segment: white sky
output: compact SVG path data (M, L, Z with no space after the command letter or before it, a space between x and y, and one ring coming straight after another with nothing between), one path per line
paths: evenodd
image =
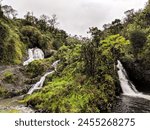
M40 15L44 14L50 16L53 14L56 14L58 19L59 24L59 28L64 29L69 34L76 35L74 34L86 36L89 27L95 27L102 28L103 25L110 22L115 19L118 18L122 19L124 16L124 12L130 9L134 9L137 10L143 8L148 0L3 0L2 4L4 5L5 4L10 5L15 9L17 10L19 15L18 17L22 17L29 11L33 12L35 16L39 17Z

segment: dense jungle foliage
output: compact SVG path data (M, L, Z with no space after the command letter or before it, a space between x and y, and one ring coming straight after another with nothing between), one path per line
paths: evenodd
M89 28L89 33L91 34L91 38L72 36L69 35L63 30L58 29L56 25L58 24L56 15L53 15L51 18L43 14L40 18L36 18L33 14L29 12L21 19L16 17L16 11L10 6L0 6L0 66L19 66L23 70L22 74L33 80L24 81L30 84L35 83L40 75L41 76L51 68L51 64L56 60L60 60L56 73L49 75L46 79L44 86L41 90L35 92L31 95L27 95L21 102L31 106L38 111L43 112L110 112L115 98L121 91L120 90L116 67L115 67L117 60L121 60L129 71L132 70L134 74L141 73L141 78L138 74L134 81L139 80L139 84L145 76L144 74L150 70L150 1L146 4L145 8L136 12L132 9L125 12L126 16L123 20L116 19L110 23L103 26L103 30L98 29L98 27L93 27ZM22 66L23 61L27 58L27 49L36 47L42 49L45 55L45 59L34 61L27 66ZM16 78L15 71L7 73L3 73L0 79L3 82L15 83ZM4 97L8 93L4 85L0 83L0 97ZM133 75L130 72L129 75ZM146 78L144 80L148 82Z

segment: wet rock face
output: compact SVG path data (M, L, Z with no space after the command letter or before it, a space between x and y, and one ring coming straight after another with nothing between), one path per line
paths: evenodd
M140 63L139 61L132 62L126 61L128 62L123 62L123 65L127 71L129 78L130 79L131 79L136 86L139 91L146 92L150 92L150 70L146 70Z
M31 85L25 83L29 80L28 79L23 73L22 68L21 66L1 66L0 69L0 97L6 98L13 97L19 95L21 95L27 92L30 86Z

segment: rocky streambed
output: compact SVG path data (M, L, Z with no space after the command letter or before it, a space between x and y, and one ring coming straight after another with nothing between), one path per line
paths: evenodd
M15 65L17 66L10 65L12 66L0 66L0 113L32 113L35 111L28 107L27 107L23 104L20 103L20 101L23 97L21 95L25 94L28 90L30 87L30 85L26 83L29 79L24 75L22 70L23 68L23 66Z
M34 113L34 110L29 107L26 107L23 103L22 105L19 101L23 98L20 96L15 97L6 99L0 99L0 113Z

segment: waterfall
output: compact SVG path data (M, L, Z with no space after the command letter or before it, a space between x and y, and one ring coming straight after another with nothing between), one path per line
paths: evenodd
M50 66L54 67L55 71L57 70L57 64L61 61L59 60L56 61Z
M134 95L138 93L138 92L135 87L129 79L128 81L128 76L120 61L118 61L117 67L119 70L118 69L118 74L120 82L120 84L122 88L123 94L128 95Z
M150 95L146 95L140 92L138 92L138 91L131 81L129 79L125 69L124 68L119 60L117 62L118 73L121 89L122 87L123 95L125 95L135 97L143 98L149 100L150 100Z
M31 62L35 60L44 59L44 54L42 50L38 48L31 48L33 49L28 49L28 60L23 63L24 66L29 64Z
M38 90L42 88L44 83L47 76L54 73L57 69L57 64L61 61L59 60L56 61L50 66L54 67L55 71L54 70L46 73L45 75L41 77L39 81L31 87L31 88L28 92L27 94L31 94L36 90Z

